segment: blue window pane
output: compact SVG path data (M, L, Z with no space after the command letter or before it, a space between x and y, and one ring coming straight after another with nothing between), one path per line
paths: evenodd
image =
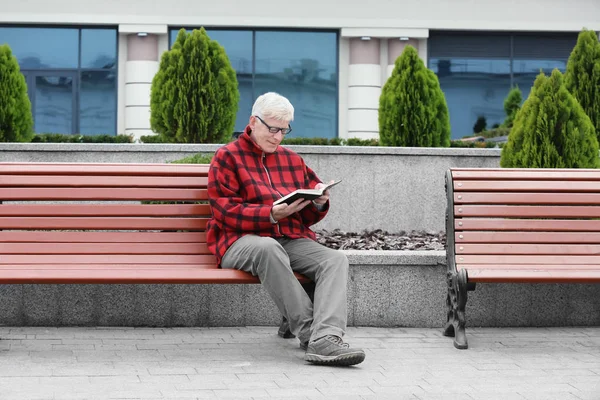
M252 79L251 75L244 74L243 75L237 74L238 84L238 88L240 95L238 106L238 109L235 126L234 130L239 132L244 130L248 123L254 101Z
M0 27L0 44L7 43L11 48L14 54L18 59L21 69L75 68L78 68L78 50L79 34L78 29L62 28L30 28Z
M172 29L174 30L170 30L170 39L169 48L171 48L176 40L177 36L179 32L179 30L178 30ZM189 33L189 30L188 31Z
M116 78L115 71L86 71L81 73L80 102L80 134L115 134L116 128Z
M117 49L117 34L115 29L82 29L81 36L81 68L88 68L107 69L116 67Z
M214 30L207 30L207 33L211 39L215 40L224 48L232 66L238 74L252 74L252 31L236 31Z
M35 76L34 108L33 113L35 124L35 133L49 133L72 134L73 106L73 78L70 76L60 76Z
M541 71L548 75L550 75L553 69L557 68L564 73L566 69L567 59L562 60L513 60L513 79L514 85L516 85L520 88L524 98L526 99L535 80Z
M485 116L487 123L487 127L491 128L494 124L501 124L505 118L503 103L511 87L510 74L510 59L464 59L454 58L450 59L430 58L430 68L437 74L449 108L452 135L452 139L456 139L473 134L473 127L479 116Z
M246 31L212 30L206 30L209 37L219 43L224 48L232 66L237 73L238 87L240 94L240 98L234 131L242 131L248 122L253 102L252 79L252 31Z
M292 135L302 137L317 137L330 138L337 137L337 33L319 32L256 31L255 90L256 96L269 91L275 91L287 97L295 107L295 116Z

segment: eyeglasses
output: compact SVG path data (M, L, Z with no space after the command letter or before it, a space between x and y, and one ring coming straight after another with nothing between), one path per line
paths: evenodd
M283 136L289 134L292 130L291 125L288 125L288 128L285 128L273 127L267 124L263 119L258 116L254 116L263 124L267 127L269 132L273 134L277 134L280 130Z

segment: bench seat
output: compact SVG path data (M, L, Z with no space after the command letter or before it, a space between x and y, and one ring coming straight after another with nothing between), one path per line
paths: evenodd
M205 228L211 214L207 195L208 165L191 164L63 163L0 163L0 284L66 284L71 283L94 284L146 284L150 283L209 284L260 284L257 278L246 272L217 268L215 257L207 249ZM296 274L302 284L311 284L306 277Z
M447 251L447 319L443 334L454 337L454 346L464 350L468 345L465 334L465 309L468 291L475 290L477 283L600 283L600 171L587 169L513 169L491 168L451 168L446 175L447 209L446 215Z

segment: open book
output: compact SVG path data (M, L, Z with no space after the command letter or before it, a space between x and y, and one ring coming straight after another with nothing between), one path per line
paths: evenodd
M307 200L313 200L323 195L324 192L334 186L341 182L343 180L339 180L319 189L300 189L293 192L281 198L273 203L273 205L276 205L284 203L290 204L300 198Z

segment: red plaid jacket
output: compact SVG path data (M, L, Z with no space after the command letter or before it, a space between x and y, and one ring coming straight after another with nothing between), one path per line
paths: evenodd
M219 264L226 251L237 239L247 234L272 237L306 238L317 239L310 227L325 217L329 207L329 201L321 213L312 203L299 212L280 220L275 224L271 224L270 215L273 202L281 197L301 188L313 188L320 180L299 155L290 150L280 146L275 153L265 154L250 137L250 130L248 126L245 131L237 140L218 149L212 160L208 177L208 195L213 215L207 225L207 243L210 250L217 258Z

